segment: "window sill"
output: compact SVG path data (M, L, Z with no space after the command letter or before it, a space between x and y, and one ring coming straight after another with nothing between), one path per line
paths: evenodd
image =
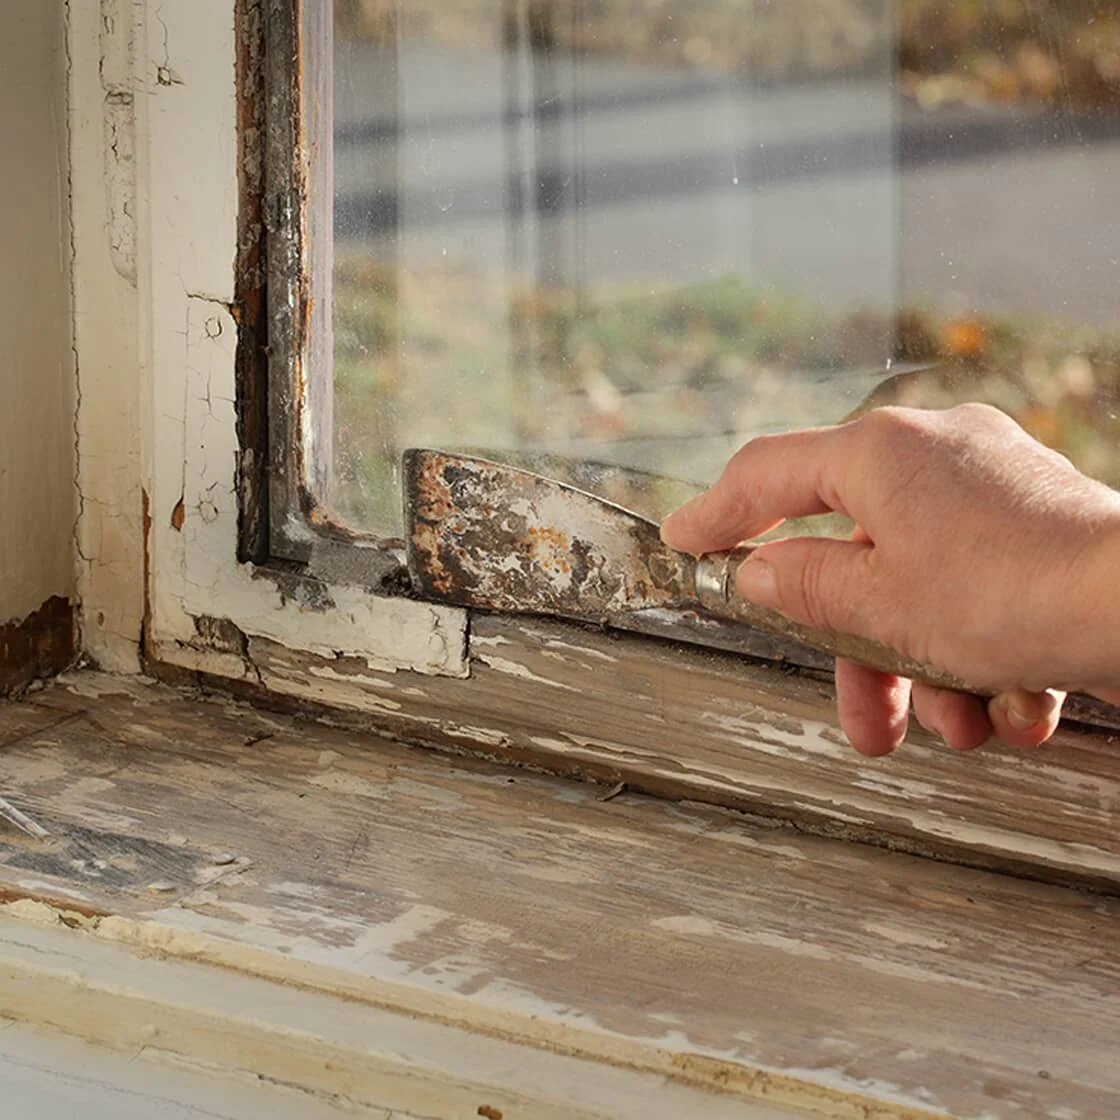
M267 705L283 705L400 739L632 788L670 798L696 800L792 823L806 830L1049 881L1117 890L1120 882L1120 758L1111 734L1066 726L1042 752L987 748L977 755L953 752L916 727L904 748L885 760L857 756L839 731L831 682L709 649L544 620L472 613L463 679L382 669L360 656L321 656L236 630L221 647L162 642L149 647L151 667L172 681L206 682Z
M336 1092L407 1111L405 1088L423 1084L466 1116L483 1103L512 1116L675 1115L984 1116L1048 1115L1059 1107L1093 1116L1120 1112L1120 1076L1111 1047L1120 1027L1108 946L1120 912L1113 900L795 832L704 807L660 802L469 760L452 760L354 732L190 698L162 686L84 673L0 710L0 790L51 834L45 841L1 831L0 1015L39 1021L121 1047L137 1045L129 1024L154 1024L158 1048L247 1070L288 1069L314 1093ZM114 955L155 955L123 974ZM146 972L177 968L177 987Z

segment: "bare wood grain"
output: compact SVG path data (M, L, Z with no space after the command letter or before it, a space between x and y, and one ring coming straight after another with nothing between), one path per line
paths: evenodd
M74 922L94 932L383 1005L386 1001L479 1030L811 1110L818 1115L881 1117L1113 1115L1119 1113L1120 902L753 823L714 809L676 807L627 793L601 803L594 788L469 760L454 761L357 734L225 704L198 704L156 687L148 694L92 696L88 678L77 678L81 696L52 691L35 702L54 711L89 710L0 751L0 785L50 827L49 845L0 836L0 884L6 892L75 899Z
M1042 751L1022 752L996 746L961 756L917 729L899 752L886 759L863 759L846 744L837 724L831 685L725 654L547 621L476 615L471 636L471 677L469 681L377 672L358 659L319 660L255 638L247 642L256 684L263 684L270 704L277 696L313 702L321 714L418 743L442 746L676 798L692 799L790 821L801 828L1034 877L1081 882L1114 891L1120 883L1120 753L1109 735L1065 729Z

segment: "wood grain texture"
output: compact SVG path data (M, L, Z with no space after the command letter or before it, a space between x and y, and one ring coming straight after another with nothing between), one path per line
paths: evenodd
M316 659L264 640L246 639L252 684L244 694L316 702L321 713L412 742L433 744L669 796L698 800L793 822L797 827L1035 877L1087 883L1113 891L1120 885L1120 754L1110 735L1066 728L1044 749L1029 753L995 746L963 756L916 729L902 749L885 760L857 756L839 732L831 684L723 654L552 622L494 616L474 616L470 640L472 677L465 681L377 672L357 658Z
M500 1037L828 1116L877 1117L1102 1117L1120 1114L1120 1000L1120 901L795 832L703 806L677 806L625 792L604 803L596 787L425 752L228 703L199 704L158 686L115 695L103 678L80 676L23 704L0 708L0 724L29 707L50 713L47 726L0 751L0 790L53 833L47 844L0 831L0 877L6 897L50 897L59 918L101 936L262 975ZM624 715L596 709L604 738ZM766 739L783 747L798 737L792 725ZM767 724L736 691L740 715ZM664 719L678 700L667 692L654 712Z
M82 1092L81 1079L65 1079L73 1094L61 1120L240 1120L355 1120L626 1120L794 1120L799 1114L665 1081L658 1077L486 1037L419 1018L181 959L103 936L90 937L40 921L54 912L27 902L22 919L0 915L0 1014L21 1025L98 1043L102 1050L85 1069L101 1083ZM5 1060L10 1033L0 1017L0 1092L15 1088L15 1098L4 1096L5 1116L25 1120L61 1119L50 1106L50 1081L36 1077L31 1084L48 1092L34 1094L20 1113L20 1085L5 1084ZM198 1084L177 1087L168 1076L171 1062L181 1071L204 1072L208 1101L199 1100ZM133 1101L114 1093L122 1072L111 1051L126 1060Z

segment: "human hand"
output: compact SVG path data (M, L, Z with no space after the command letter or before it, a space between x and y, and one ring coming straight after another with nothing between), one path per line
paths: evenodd
M836 683L841 724L858 751L873 756L896 748L906 734L911 698L918 721L958 749L972 749L994 735L1012 745L1035 746L1056 729L1065 689L1080 688L1114 700L1120 683L1120 609L1113 604L1120 565L1120 495L1077 471L1063 456L1040 445L998 410L973 403L942 412L879 408L845 425L762 437L741 448L712 488L665 519L661 534L669 546L698 555L732 547L790 518L840 511L858 524L852 541L797 538L762 543L738 572L737 589L744 599L777 609L799 623L871 637L920 662L943 669L997 693L990 702L919 685L848 662L837 662Z

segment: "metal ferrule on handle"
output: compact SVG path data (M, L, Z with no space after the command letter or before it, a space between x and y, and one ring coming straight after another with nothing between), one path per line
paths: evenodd
M696 564L695 587L697 596L707 609L720 613L718 607L725 607L733 602L735 593L734 576L739 566L750 554L752 549L738 548L733 550L707 554L699 558Z

